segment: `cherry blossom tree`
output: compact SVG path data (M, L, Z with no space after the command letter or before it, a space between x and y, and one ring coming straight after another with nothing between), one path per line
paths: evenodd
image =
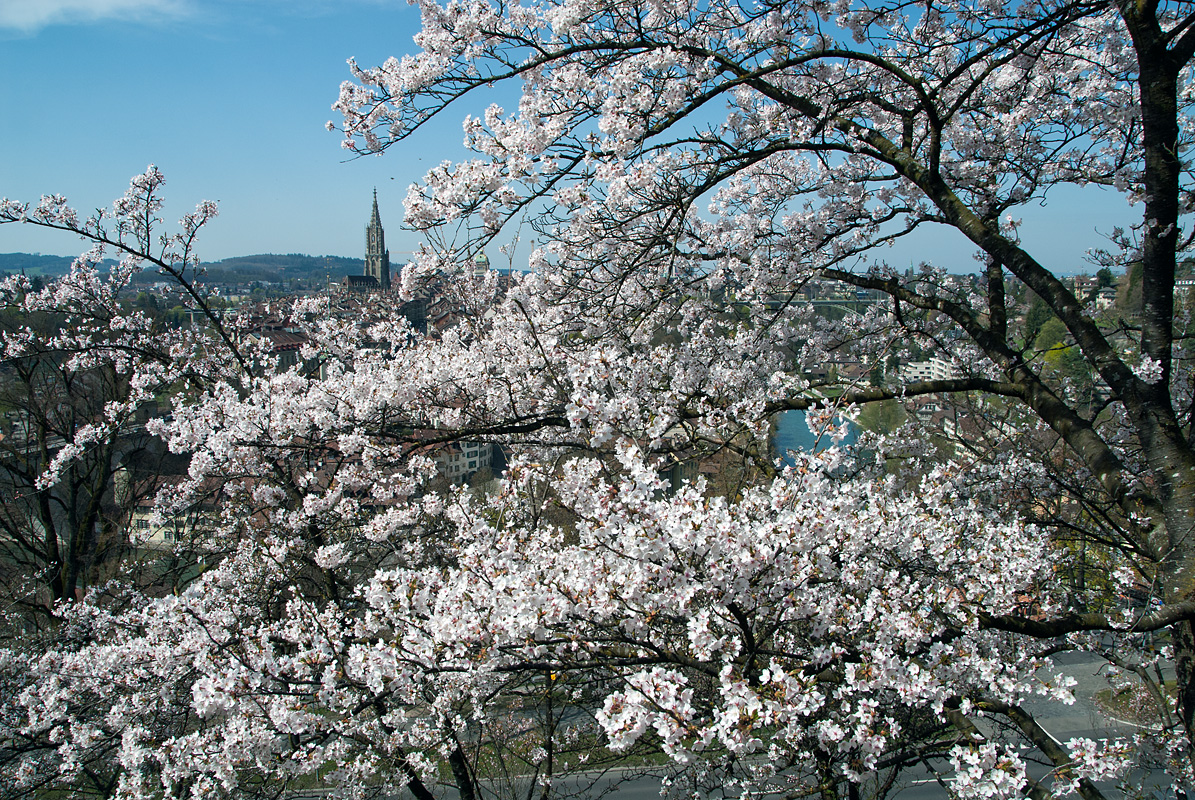
M1195 714L1189 587L1192 461L1184 322L1174 316L1175 271L1191 240L1184 232L1192 35L1186 4L1041 3L629 4L569 2L529 6L423 2L419 53L355 72L339 99L348 148L377 153L405 140L429 120L495 84L511 81L523 90L513 114L495 105L464 123L476 160L437 168L407 198L407 221L430 234L429 265L453 243L491 241L511 221L527 219L545 245L534 256L562 323L608 345L612 363L649 344L661 329L695 332L676 352L668 392L656 393L649 413L660 429L733 421L748 429L767 412L827 404L793 373L848 348L873 358L914 344L957 365L959 379L850 390L843 399L861 401L931 393L980 393L1006 444L1049 449L1012 494L1040 498L1019 509L1054 524L1059 541L1091 536L1107 565L1119 561L1160 608L1129 628L1163 626L1169 634L1178 681L1177 717L1189 761ZM1140 324L1103 326L1052 270L1019 244L1014 215L1063 183L1119 190L1142 209L1095 259L1140 275ZM1139 670L1143 653L1106 604L1109 586L1123 588L1124 576L1068 600L1054 612L981 614L982 627L1078 647L1077 633L1103 631L1100 642L1134 642L1111 660ZM954 228L974 243L986 266L976 290L950 291L933 268L903 276L882 262L883 245L934 225ZM1009 293L1025 285L1059 321L1098 385L1094 399L1058 380L1009 306ZM846 326L815 326L793 302L809 281L825 277L887 296L887 303ZM573 421L604 415L622 432L646 413L616 388L603 388L568 407ZM1081 513L1043 514L1042 492ZM1004 709L1008 719L1034 740L1021 715ZM729 303L749 323L725 324ZM1044 748L1059 770L1073 761Z
M671 790L858 797L891 793L914 767L940 775L960 797L1104 796L1141 766L1162 768L1176 795L1190 792L1195 692L1190 588L1191 393L1184 320L1174 314L1173 291L1185 237L1188 64L1195 41L1187 4L1035 3L546 3L526 6L426 2L418 54L355 72L337 102L351 148L381 152L482 90L509 79L523 90L514 114L494 107L464 123L476 160L434 168L408 198L407 222L427 233L427 248L401 275L406 296L434 282L459 310L460 325L424 337L393 313L373 322L337 318L323 298L293 306L321 374L274 369L217 313L181 347L121 366L131 385L171 385L195 375L152 431L191 460L187 479L158 498L164 515L212 494L209 555L178 593L122 582L56 607L57 637L43 653L12 647L1 652L4 791L17 798L54 790L134 798L251 796L327 784L353 797L404 790L424 799L445 779L467 798L494 791L486 758L519 754L523 796L560 794L581 757L651 746L672 760ZM1140 273L1140 324L1104 323L1017 241L1013 214L1063 183L1107 185L1144 207L1097 259ZM163 269L202 311L192 240L215 209L204 205L159 245L155 170L106 216L82 221L57 197L34 209L5 201L0 219L63 228ZM1156 698L1160 723L1134 739L1057 741L1033 709L1072 701L1073 682L1051 658L1064 650L1087 652ZM946 451L915 423L852 450L843 440L855 403L948 394L973 428ZM902 275L881 262L885 243L935 225L961 230L985 259L981 281L955 290L934 267ZM817 367L849 357L871 365L914 350L950 360L960 377L933 381L817 382ZM480 492L437 481L436 448L460 441L501 442L510 460L499 486ZM1025 286L1061 324L1095 378L1082 388L1035 349L1045 320L1029 325L1010 300ZM537 232L529 272L504 285L495 274L473 277L469 256L522 221ZM773 414L802 408L830 446L780 464L767 447ZM828 278L887 298L843 319L826 319L800 300L811 283ZM121 313L104 330L115 351L142 354L138 327ZM682 462L718 476L669 482L660 474ZM44 476L51 482L87 442L76 435ZM1144 609L1117 601L1128 590L1148 596ZM1167 665L1174 664L1177 700L1164 695Z
M183 385L201 386L218 374L235 374L222 366L226 358L236 365L237 351L211 348L207 332L167 330L120 297L134 274L149 262L180 279L180 290L187 287L186 273L198 266L193 247L195 233L216 209L205 203L182 221L180 233L156 241L162 176L153 166L108 210L83 221L59 196L46 197L35 207L4 200L0 222L34 224L80 234L95 246L73 264L68 276L39 288L22 275L0 281L0 396L5 418L0 444L2 558L4 587L5 694L14 701L28 683L29 674L14 666L79 637L80 628L63 627L61 604L100 596L111 614L136 596L135 587L153 586L160 591L183 582L194 569L194 552L188 557L185 537L173 553L156 551L131 532L131 510L157 487L154 476L166 449L145 428L146 419L158 413L158 401ZM23 751L22 736L9 737L12 708L5 707L4 763ZM83 770L93 790L105 783L104 770ZM100 265L107 254L122 257L114 269ZM195 294L191 304L206 309L204 297Z
M0 528L4 533L4 571L13 608L24 608L23 620L36 622L58 601L75 598L107 576L129 553L122 531L131 508L144 493L121 464L141 464L137 474L144 477L155 460L143 427L146 416L156 412L157 397L180 381L195 377L187 349L195 347L195 337L186 333L165 335L149 318L124 308L119 296L143 258L158 258L149 253L148 226L159 205L160 175L152 170L135 182L113 212L120 217L115 230L107 232L102 216L89 221L85 232L97 247L77 261L68 277L38 291L22 275L5 282L0 291L0 317L4 371L0 389L5 416L0 477L5 489ZM42 224L70 231L79 221L61 198L51 196L32 212L31 218ZM113 247L126 259L106 276L99 269L101 257ZM193 262L185 232L173 241L178 265ZM30 209L6 204L3 219L30 219ZM183 225L196 230L215 207L203 207Z

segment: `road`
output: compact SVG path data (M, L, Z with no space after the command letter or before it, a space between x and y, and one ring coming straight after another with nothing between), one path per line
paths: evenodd
M1095 704L1094 697L1098 691L1108 687L1100 669L1106 662L1085 654L1068 652L1055 657L1056 672L1063 672L1076 679L1075 704L1066 707L1054 701L1036 700L1023 704L1059 744L1077 737L1095 739L1130 738L1139 727L1130 722L1110 718ZM557 779L555 797L569 797L593 800L612 798L619 800L659 800L662 774L646 776L638 772L611 771L603 775L582 773ZM906 771L899 790L889 796L903 800L948 800L950 793L923 767ZM488 793L483 800L512 798L508 791ZM1044 776L1045 769L1031 764L1030 775ZM1156 789L1166 789L1164 784L1139 775ZM445 790L444 800L455 800L458 796L454 790ZM720 800L723 796L720 791L705 795L713 800ZM1159 800L1172 795L1162 792L1155 795ZM520 795L526 800L528 787L524 786ZM1115 786L1108 784L1099 788L1112 791ZM938 768L949 771L949 765L944 763ZM1118 796L1114 790L1107 796ZM537 800L539 794L534 794L531 800Z

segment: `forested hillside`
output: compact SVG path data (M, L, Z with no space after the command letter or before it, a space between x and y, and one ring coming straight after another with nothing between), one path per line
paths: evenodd
M362 273L364 263L362 259L336 256L316 256L292 253L288 254L265 254L238 256L213 262L204 262L203 267L213 281L243 281L318 280L330 275L337 276ZM22 253L0 253L0 274L17 274L59 276L66 274L73 260L72 257ZM157 278L155 272L147 272L137 275L137 282L153 283ZM116 262L109 260L104 264L110 266Z

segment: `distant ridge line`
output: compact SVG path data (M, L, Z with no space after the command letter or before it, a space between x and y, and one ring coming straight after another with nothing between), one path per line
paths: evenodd
M202 264L212 278L273 281L280 278L312 280L361 273L365 259L349 257L322 255L316 256L296 253L284 254L267 253L231 257ZM66 274L75 257L26 253L0 253L0 274L16 274L41 275L45 277L55 277ZM156 273L149 271L139 276L138 283L156 281ZM101 265L110 268L119 262L114 259L106 259Z

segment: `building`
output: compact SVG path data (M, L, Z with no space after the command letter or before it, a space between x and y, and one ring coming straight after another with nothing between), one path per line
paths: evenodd
M924 381L956 379L960 376L958 368L949 361L938 357L934 357L926 361L912 362L905 365L901 370L901 376L905 381L910 383Z
M439 468L441 474L454 482L462 482L481 469L493 468L494 446L490 443L474 441L462 441L448 444L436 450L432 457Z
M376 280L376 288L387 292L391 287L390 264L389 253L385 246L384 232L380 219L377 198L375 188L370 220L366 230L365 276Z
M270 355L274 357L274 369L278 371L288 370L304 360L305 372L310 373L317 369L319 362L301 359L302 346L308 343L308 337L301 333L290 331L267 328L263 326L257 330L249 333L249 339L256 344L264 341Z
M377 279L371 275L347 275L344 286L350 291L367 292L379 290L380 286Z
M490 268L490 263L488 257L484 252L480 252L473 258L473 278L484 278Z
M216 480L205 481L203 497L188 508L166 513L155 508L155 497L164 488L181 484L187 477L182 474L167 474L136 480L127 465L116 469L113 479L115 500L120 504L129 508L127 533L130 541L138 547L173 547L186 544L197 547L211 546L219 517Z

